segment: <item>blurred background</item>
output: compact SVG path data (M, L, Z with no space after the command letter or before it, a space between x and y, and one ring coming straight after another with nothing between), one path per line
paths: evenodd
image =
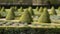
M45 6L49 8L52 6L56 7L55 8L59 6L60 6L60 0L0 0L0 6L5 6L5 8L9 8L11 6L17 6L17 7L21 6L25 7L32 6L33 8L37 6L41 6L45 7Z

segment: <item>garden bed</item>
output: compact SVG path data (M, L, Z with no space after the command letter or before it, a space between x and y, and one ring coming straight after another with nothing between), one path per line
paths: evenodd
M0 27L0 34L60 34L60 28L39 28L27 27L19 27L21 28L15 27Z

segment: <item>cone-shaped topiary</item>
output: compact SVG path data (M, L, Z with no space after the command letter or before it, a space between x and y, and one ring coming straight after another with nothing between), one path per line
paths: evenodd
M14 7L15 11L19 11L18 10L16 6Z
M15 8L12 6L10 9L10 10L15 11Z
M1 12L5 12L5 8L3 7L2 6Z
M21 17L20 18L20 22L27 23L29 24L30 23L33 21L29 12L27 8L23 13Z
M44 7L44 10L40 17L39 16L38 22L41 23L51 23L50 17L48 12L46 7L45 9Z
M24 12L23 7L20 7L18 13L18 14L20 17L23 12Z
M52 6L50 13L52 15L57 15L57 14L54 7Z
M43 11L43 7L40 7L39 12L40 12L40 16L41 15Z
M6 20L13 20L15 16L13 9L12 7L10 11L9 10L7 15L6 17Z
M60 7L58 7L59 12L60 11Z
M35 15L34 14L32 7L29 7L28 10L31 15Z
M18 13L22 14L20 13L24 12L23 8L21 6L18 12Z
M14 8L13 9L14 12L19 10L17 8L16 6L12 6L10 9Z
M39 11L39 8L37 6L35 10L38 11Z
M20 12L23 12L23 8L21 6L20 8Z
M6 17L6 11L4 7L2 7L1 11L1 15L2 17Z

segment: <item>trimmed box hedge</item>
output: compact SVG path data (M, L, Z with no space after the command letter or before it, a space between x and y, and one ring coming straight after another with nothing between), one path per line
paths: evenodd
M0 34L60 34L60 28L37 28L25 27L15 28L17 27L0 27Z

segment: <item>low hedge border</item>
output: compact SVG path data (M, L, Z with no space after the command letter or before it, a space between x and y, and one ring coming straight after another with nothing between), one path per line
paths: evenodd
M25 27L15 28L17 27L0 27L0 34L60 34L60 28L37 28Z

